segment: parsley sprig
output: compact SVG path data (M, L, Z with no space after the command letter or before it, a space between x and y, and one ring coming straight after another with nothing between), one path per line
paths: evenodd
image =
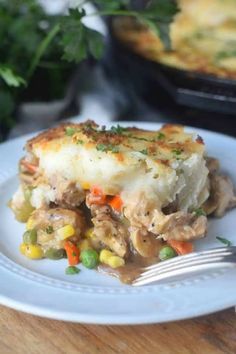
M126 0L98 0L94 2L98 5L97 10L93 13L88 14L81 6L73 9L69 9L69 16L63 16L60 22L61 42L64 52L63 59L78 62L84 59L88 56L88 53L92 54L96 59L100 58L104 49L104 39L102 35L96 31L88 28L83 21L85 17L98 15L104 17L123 16L132 17L138 22L146 26L156 33L161 38L166 49L170 50L171 46L169 32L169 26L172 21L174 16L178 11L177 3L173 0L152 0L148 1L142 10L135 10L130 7L130 1ZM84 0L83 5L89 2L89 1Z
M138 10L131 6L132 0L95 0L94 13L89 13L84 7L90 0L81 1L77 7L69 9L66 15L54 15L46 14L37 0L25 0L23 7L21 1L15 0L0 0L1 45L0 76L0 125L10 128L14 121L13 116L15 105L22 92L29 84L37 69L44 70L49 68L54 82L56 76L57 81L51 95L60 95L64 87L64 76L54 74L72 68L71 63L78 63L91 55L96 59L100 59L104 51L104 36L95 30L88 28L85 24L85 17L98 15L105 19L116 16L132 18L138 23L147 27L156 33L162 40L166 48L170 50L169 26L178 10L177 1L173 0L147 0L144 7ZM115 134L120 134L118 128Z

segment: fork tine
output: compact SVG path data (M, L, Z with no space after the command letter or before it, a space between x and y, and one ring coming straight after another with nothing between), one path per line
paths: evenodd
M165 267L167 262L168 262L168 266L170 264L182 262L183 259L190 259L204 255L209 255L210 258L211 256L212 255L217 254L223 252L231 253L236 254L236 246L233 246L229 247L220 247L209 250L198 252L193 252L193 253L177 257L171 259L162 263L158 263L159 266L161 266ZM156 264L144 268L147 270L155 268L158 265Z
M229 256L234 255L230 252L224 251L224 252L212 254L210 255L204 254L200 254L196 257L177 257L180 259L176 262L171 262L167 261L160 263L155 264L152 268L146 267L148 268L144 268L141 274L145 274L146 275L154 273L158 271L161 272L167 271L174 268L178 266L182 266L190 264L190 265L195 261L205 261L203 260L209 261L214 258L217 257Z
M151 271L145 271L141 273L139 277L140 279L149 278L157 274L161 274L168 273L174 271L178 269L183 269L183 270L189 267L196 265L204 264L208 264L216 262L231 260L234 259L231 257L235 257L235 262L236 260L236 256L228 255L224 256L217 256L210 258L212 259L206 258L202 259L200 256L199 258L189 261L191 262L184 262L177 264L174 265L163 270L164 269L159 270L158 267Z
M134 286L139 286L152 283L153 282L167 279L168 278L182 275L184 274L185 275L193 273L197 271L201 271L215 269L219 268L221 269L225 267L235 267L236 265L235 263L229 262L223 261L225 262L219 261L221 262L215 262L210 264L206 263L198 265L191 266L185 269L184 273L183 274L183 269L178 269L174 271L165 273L163 274L158 274L149 278L144 278L146 279L139 278L135 280L132 284Z

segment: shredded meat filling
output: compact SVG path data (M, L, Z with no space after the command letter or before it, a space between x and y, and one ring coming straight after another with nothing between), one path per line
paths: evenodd
M61 206L62 207L78 207L85 199L85 192L74 182L69 181L62 178L58 176L56 176L52 179L51 184L52 188L54 189L56 194L55 198L55 202L56 204Z
M210 176L210 190L211 188L210 198L206 201L204 205L204 209L208 215L212 214L217 217L222 217L228 209L232 208L236 206L236 197L233 186L232 182L228 176L218 175L214 174Z
M139 198L134 198L134 202L127 205L124 210L125 215L130 222L131 226L137 229L146 230L165 240L172 239L183 241L187 241L205 237L207 226L207 218L204 216L196 216L195 213L187 213L181 211L166 215L153 204L153 202L140 195Z
M93 216L92 221L94 225L94 229L93 233L95 238L105 245L117 254L118 256L123 257L127 256L128 252L128 243L127 245L128 232L124 225L119 221L113 219L110 213L110 208L107 206L101 206L92 204L91 207L91 212Z
M231 180L228 176L220 174L219 171L220 166L218 160L213 158L207 158L207 166L210 172L209 176L210 192L210 196L206 202L205 202L203 207L206 213L209 215L211 214L217 217L222 217L228 209L232 208L236 206L236 195L234 189L233 184Z

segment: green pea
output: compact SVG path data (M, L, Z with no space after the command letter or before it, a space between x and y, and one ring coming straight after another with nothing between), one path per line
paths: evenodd
M160 250L159 255L160 260L162 260L163 261L174 257L178 255L177 254L175 250L171 247L170 246L166 246L164 247Z
M58 260L64 258L65 258L65 250L63 249L59 249L52 248L48 249L45 253L45 257L52 260Z
M99 259L98 253L94 250L92 249L89 249L82 251L80 257L82 264L87 268L92 269L96 267L98 265Z
M80 271L81 270L74 266L68 266L65 271L65 272L67 275L71 275L78 274Z
M23 242L28 245L32 244L36 244L37 242L37 231L34 229L30 229L32 230L27 230L23 235Z

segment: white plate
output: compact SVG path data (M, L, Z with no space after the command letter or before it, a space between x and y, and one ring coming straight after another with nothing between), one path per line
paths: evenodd
M18 160L23 154L22 149L28 137L23 137L0 145L0 288L0 303L18 310L50 318L79 322L101 324L129 324L156 323L193 317L213 312L230 307L236 304L236 272L232 270L224 270L196 276L178 281L138 288L120 284L118 280L83 268L80 274L73 276L65 276L66 260L54 261L47 260L35 261L28 260L19 253L18 248L21 241L24 226L15 221L13 216L6 204L17 187L18 182L16 174ZM209 155L220 158L222 169L232 177L236 186L235 160L236 150L236 139L216 133L193 128L189 129L195 131L203 137L206 143ZM196 243L197 250L221 246L215 237L222 236L227 238L236 244L236 209L229 212L221 219L210 219L208 237ZM138 126L148 129L158 129L160 124L139 123Z

